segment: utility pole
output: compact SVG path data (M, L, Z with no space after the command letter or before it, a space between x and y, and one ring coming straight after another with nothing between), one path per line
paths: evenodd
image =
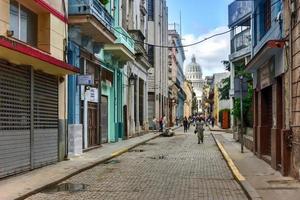
M240 79L240 110L241 124L240 135L241 149L241 153L244 153L244 142L243 127L243 77L241 74Z

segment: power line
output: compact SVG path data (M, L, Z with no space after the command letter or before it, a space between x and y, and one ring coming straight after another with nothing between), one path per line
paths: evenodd
M154 47L161 48L182 48L194 46L204 42L215 37L223 35L228 33L232 31L236 27L233 27L230 29L226 31L214 34L199 41L192 43L191 44L174 46L162 45L153 44L135 39L130 37L122 32L121 32L111 25L110 24L106 24L112 29L116 32L125 37L128 39L140 44ZM259 15L264 13L255 13L256 9L257 11L257 6L256 6L253 11L254 12L253 16L251 16L249 20L250 20ZM273 11L274 8L272 8L273 6L282 1L283 0L277 0L270 5ZM246 0L235 0L238 1L248 1Z

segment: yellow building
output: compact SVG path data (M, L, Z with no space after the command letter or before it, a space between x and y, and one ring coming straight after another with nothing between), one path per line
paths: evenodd
M214 88L213 87L214 94L213 111L213 116L215 119L215 124L218 125L219 121L219 111L223 110L224 109L229 109L230 107L230 100L220 100L220 96L219 89L222 85L222 81L226 78L230 76L230 74L229 72L225 72L223 73L217 73L213 75L213 84L212 84Z
M66 75L79 72L79 69L67 64L65 61L66 38L67 26L66 6L59 0L0 0L0 107L0 146L6 151L0 151L0 178L10 175L40 167L64 159L66 151L66 145L67 105L66 100L67 94Z
M192 106L193 94L193 90L191 82L190 82L186 80L184 82L184 88L183 88L186 95L186 98L184 104L184 116L187 117L192 116Z

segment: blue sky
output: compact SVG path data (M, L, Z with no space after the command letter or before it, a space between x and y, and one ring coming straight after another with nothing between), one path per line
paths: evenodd
M198 34L203 34L217 27L227 25L227 12L228 4L233 0L167 0L169 11L169 22L174 22L174 21L179 23L179 14L181 9L182 19L182 24L183 34L191 34L189 33Z
M216 33L222 32L228 29L227 26L227 14L228 4L234 0L167 0L167 4L169 9L169 23L175 22L179 24L179 16L180 10L182 17L182 26L183 44L195 42ZM186 48L186 60L185 65L189 63L192 55L195 54L198 61L202 67L203 73L205 75L211 75L217 72L224 71L221 61L228 59L229 49L229 34L227 34L216 38L215 38L206 42L190 48Z

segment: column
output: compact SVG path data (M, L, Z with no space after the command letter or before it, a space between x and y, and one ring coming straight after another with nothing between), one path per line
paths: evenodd
M148 91L147 80L145 80L144 83L144 117L145 131L148 131L149 129L148 111Z
M129 135L130 137L134 134L135 130L134 117L134 81L129 81L129 97L128 106L129 106L128 110L130 125L129 131Z
M137 102L135 102L136 107L137 105L136 114L136 121L135 119L136 123L136 127L135 127L137 132L140 132L140 128L139 115L139 82L140 78L138 77L137 76L136 83L136 95L137 99L136 97Z

